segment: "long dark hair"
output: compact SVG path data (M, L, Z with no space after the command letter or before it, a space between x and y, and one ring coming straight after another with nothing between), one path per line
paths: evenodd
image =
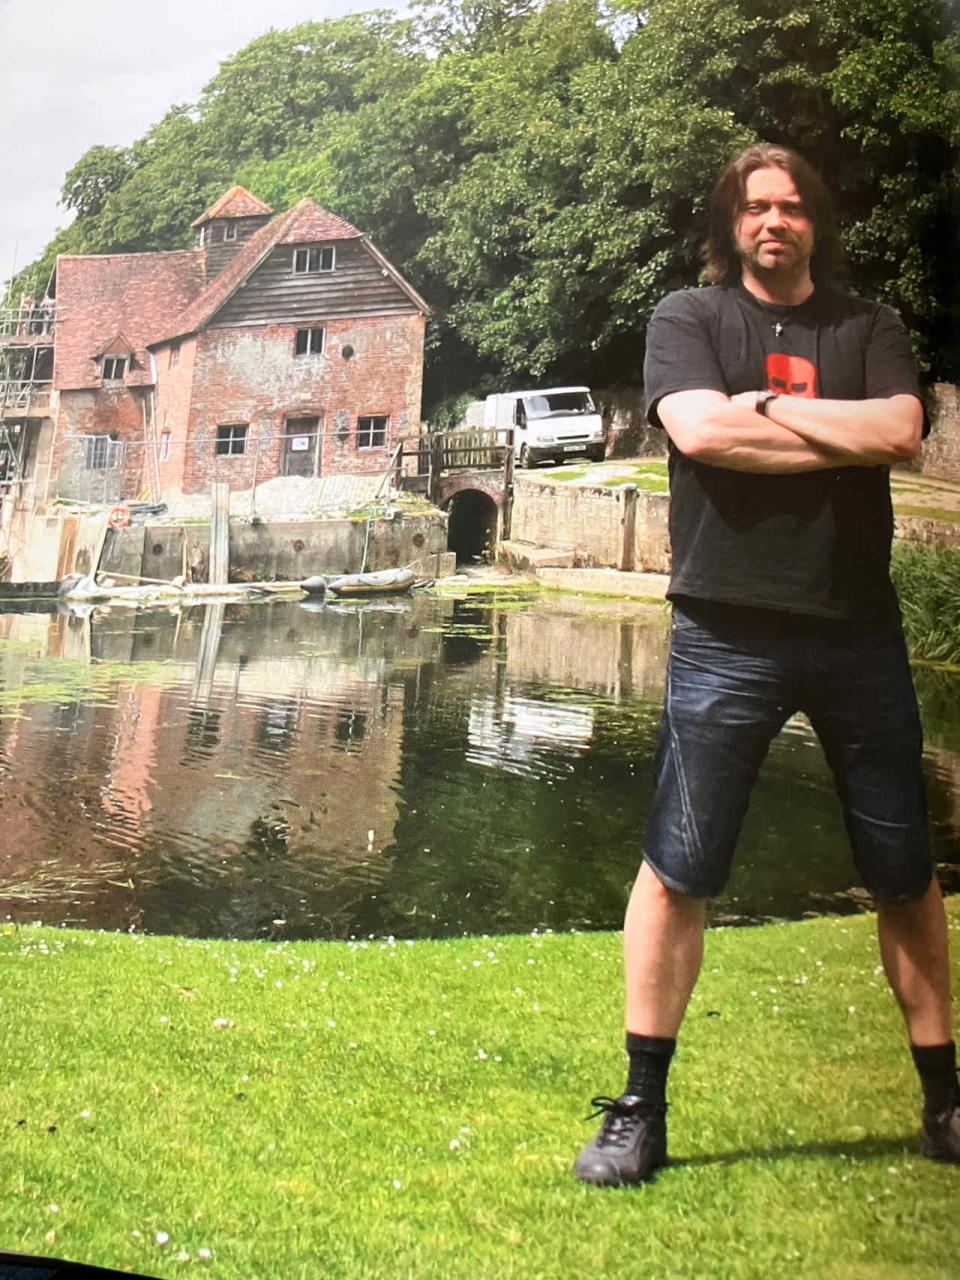
M721 174L711 196L707 237L702 250L705 279L711 283L734 284L740 279L741 266L734 242L733 230L744 204L746 184L751 173L764 168L780 168L790 175L814 225L814 247L810 265L811 276L815 283L838 274L842 267L843 253L831 197L819 175L799 154L787 148L761 142L747 148L729 162Z

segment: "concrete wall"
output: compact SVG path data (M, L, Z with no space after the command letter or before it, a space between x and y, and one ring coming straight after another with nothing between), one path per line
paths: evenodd
M931 433L924 443L919 466L914 468L926 475L960 483L960 388L953 384L937 383L928 389L926 400L931 424Z
M101 514L82 515L63 512L52 515L36 514L4 504L5 533L11 563L10 582L55 582L71 572L88 573L103 536L103 518Z
M290 521L258 524L232 522L230 528L230 577L232 581L297 581L317 573L343 573L360 571L368 527L364 521L330 520L305 522ZM131 526L115 533L101 561L102 570L168 580L182 573L184 558L198 580L205 580L209 559L210 525L204 524ZM453 571L447 551L447 519L439 513L393 520L375 520L370 525L366 568L370 571L409 565L426 576L440 576Z
M543 482L533 478L516 475L510 537L512 541L573 551L577 564L666 572L669 567L669 546L667 524L669 505L667 495L651 493L628 486L606 487Z
M651 493L640 489L637 493L637 501L635 535L634 568L639 571L669 573L671 564L668 521L669 517L669 494Z

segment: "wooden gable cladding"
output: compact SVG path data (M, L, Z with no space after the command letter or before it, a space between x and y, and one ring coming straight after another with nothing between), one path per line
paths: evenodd
M210 222L203 227L203 247L205 258L206 280L210 282L231 261L239 249L255 232L269 220L269 214L263 216L231 220L234 228L232 239L226 239L228 222L224 220Z
M239 287L210 321L209 328L230 327L252 324L279 323L318 318L350 317L416 311L417 307L396 281L367 250L359 240L336 242L335 268L331 271L295 273L293 267L295 245L276 245L243 286Z

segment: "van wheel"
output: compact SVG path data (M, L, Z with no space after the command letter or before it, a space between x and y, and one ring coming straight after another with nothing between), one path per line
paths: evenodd
M518 462L519 467L523 469L530 469L532 465L529 448L527 444L523 444L520 451Z

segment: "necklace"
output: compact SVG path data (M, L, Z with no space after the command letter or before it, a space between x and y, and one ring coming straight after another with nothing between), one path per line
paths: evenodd
M774 323L772 327L776 337L779 338L783 332L785 327L782 322L778 320L778 321Z

